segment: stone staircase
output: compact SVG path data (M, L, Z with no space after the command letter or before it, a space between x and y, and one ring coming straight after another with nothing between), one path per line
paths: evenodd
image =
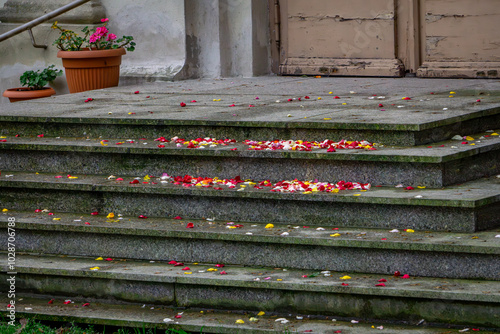
M446 333L466 329L500 330L500 177L500 97L496 91L465 89L454 92L421 90L406 101L398 92L362 91L350 95L348 87L337 93L339 99L309 78L310 85L299 93L296 78L289 94L280 78L262 85L218 83L217 89L196 81L94 91L11 105L0 113L0 156L0 206L9 210L0 215L1 234L7 237L8 217L15 217L16 241L16 287L18 315L58 321L75 321L109 325L171 327L197 332L220 333L310 332L319 333L363 333L382 328L389 333ZM289 139L315 141L366 140L377 144L360 149L262 150L252 150L244 140ZM188 148L187 141L200 137L237 140ZM284 180L309 181L306 191L284 191ZM355 182L354 190L331 191L337 181ZM6 252L1 258L3 288L9 275ZM161 142L176 136L186 140ZM470 138L451 140L457 134ZM184 175L205 178L194 181Z

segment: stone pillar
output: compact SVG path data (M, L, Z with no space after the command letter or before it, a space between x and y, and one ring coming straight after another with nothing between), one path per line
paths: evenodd
M270 49L268 4L266 0L208 0L204 1L192 0L185 0L186 18L186 40L187 56L186 63L179 77L184 78L250 77L260 75L270 74Z

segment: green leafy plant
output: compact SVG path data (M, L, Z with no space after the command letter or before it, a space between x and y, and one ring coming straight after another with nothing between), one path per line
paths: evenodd
M61 70L54 69L55 65L50 65L42 70L32 71L27 71L22 74L20 78L20 82L22 86L26 86L33 90L39 90L46 86L48 82L51 82L55 80L57 76L61 76L64 72Z
M52 29L56 29L60 31L60 34L53 44L57 46L60 50L67 51L79 51L85 48L92 50L100 50L124 48L128 51L134 51L136 43L133 40L133 36L124 36L119 38L114 34L109 32L106 26L109 21L108 17L101 19L103 26L90 29L87 26L82 29L83 37L80 36L73 31L65 29L59 26L57 21L52 25Z

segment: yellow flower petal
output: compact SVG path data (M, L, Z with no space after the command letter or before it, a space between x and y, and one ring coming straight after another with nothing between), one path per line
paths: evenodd
M207 270L207 271L212 272L217 271L217 269L215 268L210 268L208 269Z
M475 140L474 138L470 136L466 136L466 140L470 141Z
M336 234L332 234L329 236L334 237L338 237L342 235L338 233L334 233Z
M147 174L144 178L144 180L147 180L145 181L150 180L149 174L148 176Z
M421 189L425 189L427 187L423 186L417 186L417 188Z
M274 228L274 225L272 224L268 224L264 227L267 229Z
M98 261L103 260L103 258L101 257L99 257L94 260Z
M58 221L62 219L60 218L53 218L54 221Z
M8 212L9 210L5 208L1 210L3 211L1 212Z
M352 279L351 278L351 277L346 275L347 276L343 276L338 279L344 280Z
M496 133L493 133L490 135L494 136L498 136L500 134Z
M264 311L260 311L257 315L257 316L261 316L265 315L265 312Z
M244 324L244 321L242 319L238 319L237 321L236 319L236 324Z
M324 118L324 120L331 120L333 118Z
M412 229L406 229L405 232L409 233L413 233L416 232Z
M101 269L98 267L93 267L89 269L95 271Z
M353 194L353 196L360 196L362 194Z
M109 219L111 219L115 217L114 212L113 214L112 212L108 214L107 217Z
M184 272L184 274L192 274L192 272Z

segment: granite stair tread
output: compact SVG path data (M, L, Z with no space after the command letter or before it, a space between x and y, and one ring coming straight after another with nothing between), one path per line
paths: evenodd
M329 160L330 161L341 160L391 162L436 163L452 161L500 149L500 137L498 132L486 132L471 134L472 140L451 140L437 142L431 145L424 145L412 147L375 145L376 150L358 149L338 149L334 152L329 152L325 149L318 148L311 151L285 150L250 150L251 145L247 145L239 142L211 147L209 145L201 146L202 149L188 149L185 144L178 148L174 142L160 142L153 138L92 138L54 137L30 138L3 136L5 141L0 143L0 149L19 150L54 151L65 151L95 153L115 153L138 154L204 156L227 157L236 158L240 157L253 158L275 158ZM248 138L253 141L260 141L259 138ZM302 138L295 138L291 140L305 140ZM186 142L196 138L188 138ZM279 140L289 140L287 137ZM158 148L159 143L164 147ZM358 137L358 141L365 140Z
M125 177L120 180L120 175L89 175L58 173L41 173L10 171L6 170L0 176L0 186L5 187L56 190L94 191L154 194L201 195L220 197L234 197L295 200L302 201L317 201L363 203L422 206L442 206L462 208L473 208L500 202L500 177L494 176L440 189L435 189L423 187L409 190L403 187L374 186L364 189L341 190L337 192L319 192L305 193L300 191L288 192L272 192L270 187L255 189L254 184L265 180L247 180L233 188L223 184L216 184L212 186L197 186L191 182L186 183L180 182L176 184L172 179L162 182L161 176L146 175L142 177ZM346 180L346 182L355 182L355 180ZM326 180L318 182L334 182Z
M7 229L10 217L15 217L18 236L17 249L21 252L34 252L46 254L67 254L98 257L104 254L115 257L164 261L175 257L178 261L195 262L207 262L222 261L226 264L252 266L280 266L309 270L322 270L327 267L331 270L378 274L390 274L396 271L404 271L411 275L433 277L439 272L441 277L500 280L500 263L495 260L500 254L500 229L495 229L483 232L463 233L385 229L353 228L322 225L322 227L271 223L256 223L241 221L222 221L209 219L158 218L139 216L123 216L117 213L113 218L107 218L108 214L45 212L21 212L9 210L0 216L0 227Z
M338 99L328 92L319 91L309 99L305 99L305 93L287 96L282 91L264 94L239 92L233 90L213 92L182 91L175 88L152 84L143 86L138 94L121 87L61 96L38 102L29 102L7 105L0 116L0 120L4 125L1 134L18 133L36 135L36 131L52 132L56 136L68 136L72 133L85 133L96 136L141 136L158 135L173 136L181 130L196 136L233 136L239 140L249 139L250 133L265 139L301 136L309 140L323 140L333 135L352 140L362 137L366 140L394 145L411 146L449 139L454 135L489 130L500 126L500 100L497 93L471 90L457 90L450 99L449 92L426 93L421 91L406 100L402 100L403 96L395 94L377 95L364 93L336 92ZM179 102L187 102L187 107L181 107ZM93 99L89 104L85 102L89 97Z
M471 280L442 278L414 277L404 278L403 273L398 277L391 275L336 272L321 273L308 270L279 268L247 267L228 265L217 268L217 264L193 263L184 262L179 267L164 261L155 261L123 259L104 259L106 255L102 254L101 260L67 255L58 256L29 254L18 254L15 269L18 274L29 274L51 276L87 277L109 279L195 285L202 285L302 291L328 292L343 294L353 293L362 295L421 298L500 303L499 281ZM3 272L10 272L4 255L0 261ZM384 286L375 286L384 280Z
M419 318L434 323L451 323L457 325L478 325L499 327L498 309L500 301L500 292L496 281L427 278L407 276L380 275L325 271L319 272L281 268L245 267L219 264L166 262L133 260L116 258L85 258L68 255L59 256L19 254L16 260L16 284L21 290L45 295L49 294L56 298L72 296L140 303L149 303L175 307L202 307L219 309L225 305L228 309L247 310L248 312L281 310L285 312L329 316L357 316L365 320L376 318L387 320L411 321ZM1 270L8 272L7 260L0 260ZM447 312L442 313L437 310L447 307ZM393 306L397 300L398 308Z
M500 228L479 232L461 233L430 231L421 231L409 229L379 229L325 226L321 227L272 223L264 223L233 221L221 221L210 218L206 219L163 218L153 217L143 218L117 215L113 218L107 218L105 212L95 216L88 213L45 212L23 212L10 210L0 216L0 226L7 227L8 217L15 217L17 229L24 230L57 231L95 233L103 233L111 235L133 235L147 237L162 237L183 238L197 240L223 240L243 242L255 242L281 244L320 246L390 249L402 250L454 252L500 255ZM193 227L187 227L190 222Z
M499 225L498 209L500 202L500 179L496 177L486 178L442 189L412 189L375 186L368 190L368 186L352 184L359 189L333 191L325 186L324 191L285 192L274 183L275 191L271 191L273 187L264 186L254 189L258 182L229 181L231 185L208 184L167 180L153 176L119 178L115 176L67 174L14 172L2 171L0 185L3 189L0 197L4 206L9 209L20 210L33 210L46 207L61 212L121 211L123 215L134 215L140 212L144 215L162 217L180 215L189 218L212 217L218 219L263 222L268 221L316 226L326 225L353 226L368 228L411 228L421 230L432 230L470 232L493 228Z
M189 332L202 333L252 334L297 332L324 333L333 333L337 331L344 333L372 333L375 327L386 333L402 333L429 334L457 332L469 328L480 329L482 333L490 333L483 328L469 327L442 328L436 327L395 324L382 323L378 321L360 321L353 318L315 317L304 315L280 315L268 312L258 317L258 312L242 312L238 313L211 309L171 308L148 304L119 304L102 301L91 301L87 307L75 307L87 303L90 299L74 298L68 298L71 304L64 304L65 299L58 298L48 305L51 296L24 294L21 298L17 312L19 316L28 318L33 317L40 320L70 322L121 327L150 328L165 329L172 328L179 329ZM237 320L243 320L244 324L236 324ZM1 302L8 303L3 297ZM181 318L174 318L180 314ZM283 318L287 321L282 324Z

